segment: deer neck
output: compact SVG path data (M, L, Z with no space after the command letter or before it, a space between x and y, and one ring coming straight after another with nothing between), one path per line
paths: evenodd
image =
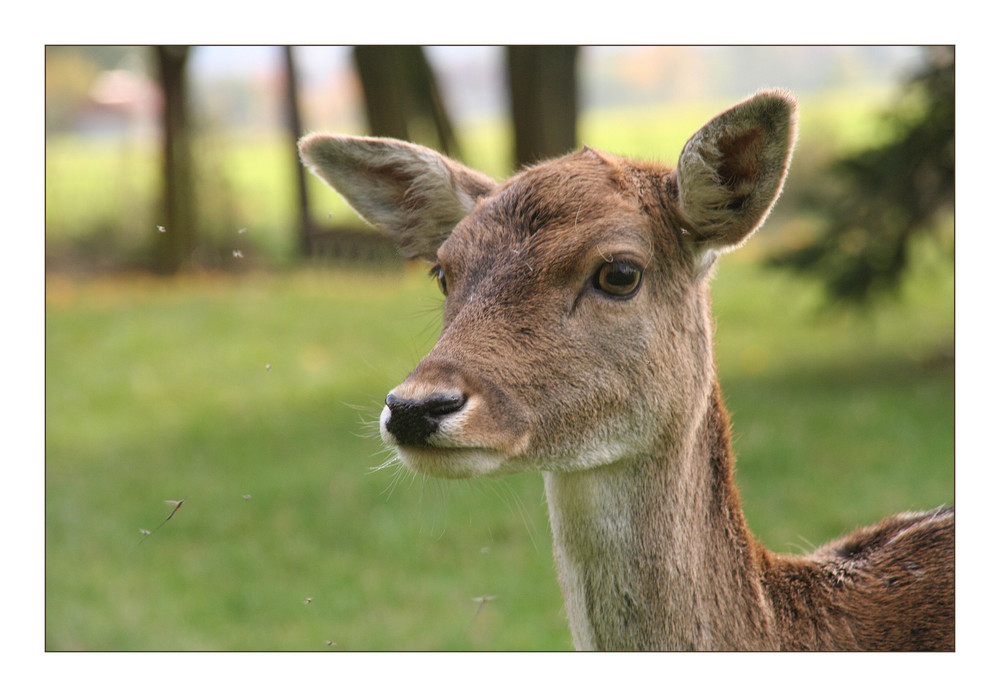
M774 623L765 603L759 570L763 548L753 539L745 524L733 479L727 417L716 385L709 395L703 417L692 425L690 437L663 446L658 453L620 464L568 473L544 472L554 542L554 551L574 642L580 650L774 648L770 629Z

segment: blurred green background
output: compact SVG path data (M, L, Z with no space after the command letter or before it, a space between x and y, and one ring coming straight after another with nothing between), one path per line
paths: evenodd
M192 155L198 237L176 270L157 265L165 208L161 121L164 97L149 47L49 47L46 56L46 647L50 650L516 650L572 648L554 568L541 479L536 473L492 481L443 482L390 467L376 430L382 400L433 344L440 325L438 292L422 267L394 260L333 193L308 180L308 216L299 213L298 167L281 100L288 92L282 49L273 47L193 47L187 56L188 134ZM954 500L954 221L946 210L908 247L905 269L892 291L847 306L833 302L822 277L775 267L768 259L821 238L825 219L808 201L827 190L832 162L890 139L885 113L910 108L901 86L928 61L927 51L906 47L819 47L731 48L581 47L575 57L575 140L611 152L673 162L687 137L716 112L762 85L789 86L801 100L800 140L785 195L767 225L748 246L720 260L714 284L719 372L733 423L738 479L751 529L774 551L799 552L898 510L931 507ZM448 113L460 158L499 179L510 175L518 163L503 48L429 46L424 52ZM369 132L357 62L346 47L295 48L301 130ZM326 247L303 258L299 237L304 227L363 240L349 249ZM436 145L426 119L415 118L412 137ZM185 505L162 524L180 498Z

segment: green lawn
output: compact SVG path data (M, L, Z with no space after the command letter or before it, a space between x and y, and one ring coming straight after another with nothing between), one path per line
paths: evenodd
M379 466L387 459L374 426L385 391L400 381L436 338L440 300L422 268L382 275L331 268L295 272L161 281L141 277L91 280L48 279L46 330L46 645L48 649L156 650L213 649L317 650L570 649L571 643L554 570L541 481L537 473L487 482L442 482ZM747 249L721 261L715 285L718 361L733 421L740 483L750 524L763 541L778 551L796 551L897 510L953 501L954 367L941 352L950 345L953 326L953 276L949 263L923 264L897 301L860 317L823 314L816 286L758 266ZM174 499L185 499L181 510L150 537L139 533L164 521ZM473 598L497 596L484 607Z

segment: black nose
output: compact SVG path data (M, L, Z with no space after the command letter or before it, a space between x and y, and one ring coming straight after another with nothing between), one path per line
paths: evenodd
M435 393L418 401L400 398L390 393L385 402L391 413L385 424L386 429L393 435L399 445L426 445L429 437L437 431L442 421L448 416L460 410L466 404L467 396L460 394Z

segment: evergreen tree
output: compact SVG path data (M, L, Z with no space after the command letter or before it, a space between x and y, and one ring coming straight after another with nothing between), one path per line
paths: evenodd
M821 185L803 196L806 204L822 216L826 224L817 239L803 248L783 252L771 258L771 263L820 276L833 300L859 305L898 287L916 238L941 233L941 216L953 210L955 181L955 95L954 46L928 47L926 64L906 82L896 110L885 116L891 136L880 145L835 160ZM953 242L953 227L949 223L947 240Z

